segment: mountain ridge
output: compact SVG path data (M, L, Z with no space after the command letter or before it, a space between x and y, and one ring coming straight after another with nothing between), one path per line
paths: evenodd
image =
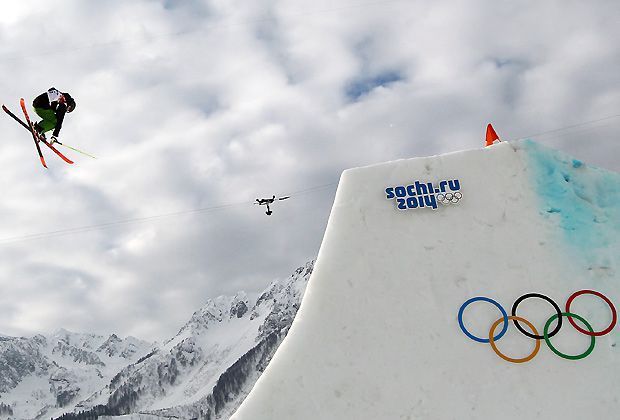
M84 419L102 415L141 414L162 417L220 419L231 414L248 392L290 328L315 262L310 260L287 278L273 280L264 291L253 298L243 291L231 296L220 296L207 300L173 336L162 344L146 342L131 336L122 338L115 334L105 336L89 333L75 333L61 328L48 335L38 334L31 337L0 337L0 418L21 419Z

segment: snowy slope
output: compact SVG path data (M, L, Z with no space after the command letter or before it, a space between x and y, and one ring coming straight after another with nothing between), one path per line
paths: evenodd
M563 309L569 295L581 289L595 289L620 305L620 175L601 170L528 140L434 157L411 159L344 171L316 265L301 306L290 331L267 368L232 419L238 420L335 419L550 419L617 418L620 411L620 328L616 325L610 334L596 338L594 351L584 360L569 360L556 356L542 339L540 351L529 363L508 363L493 352L490 345L471 340L460 330L457 315L462 304L475 295L496 299L508 313L516 299L529 292L547 294ZM502 315L491 305L476 301L463 314L465 328L478 337L488 337L491 324ZM570 310L586 318L598 332L611 323L611 311L601 299L586 295L576 300ZM576 331L565 318L561 331L550 341L565 353L575 355L585 351L592 339ZM535 340L526 337L509 322L508 334L496 343L501 352L517 359L533 351ZM528 299L519 306L518 314L529 320L540 332L555 310L542 299ZM441 206L436 190L427 195L419 184L431 182L434 188L459 180L460 202ZM399 195L413 194L401 204L415 208L399 210Z
M107 337L98 335L73 333L65 330L60 330L49 336L37 335L31 338L0 337L0 403L10 408L6 414L13 413L12 418L33 418L39 416L48 418L70 409L81 399L85 398L105 385L122 368L136 360L150 349L151 344L131 337L121 339L115 335Z
M82 412L111 415L141 413L126 418L166 417L216 419L226 419L237 408L263 370L290 327L298 308L313 267L313 262L297 269L290 277L273 281L267 289L255 299L242 292L233 297L222 296L207 302L180 330L177 335L160 347L123 369L104 387L76 406L74 413ZM88 417L83 415L64 418L78 419Z

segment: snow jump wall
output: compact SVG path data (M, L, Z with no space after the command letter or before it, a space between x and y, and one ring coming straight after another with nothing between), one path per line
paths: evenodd
M507 320L493 303L479 300L462 307L472 297L486 297L498 303L510 316L513 303L530 292L549 297L559 308L541 297L528 297L519 302L516 314L532 324L542 337L545 324L558 310L565 313L567 300L575 292L585 289L600 292L614 304L620 306L620 175L595 168L531 141L498 144L484 149L392 162L343 172L315 269L300 309L287 338L233 419L513 419L534 418L549 419L620 418L620 328L617 324L607 335L593 337L577 330L564 315L560 330L547 341L528 337ZM571 302L569 311L588 321L595 333L606 329L614 321L611 307L597 295L581 294ZM478 342L467 336L458 323L461 308L463 329L473 336L487 341L492 324L499 320L494 332L497 354L489 343ZM449 192L424 195L423 183ZM498 356L524 360L536 350L540 346L536 355L525 363L513 363ZM561 357L585 355L594 341L594 349L585 357L575 360ZM548 336L555 331L557 319L548 325ZM577 326L589 333L581 321L571 318ZM525 332L532 334L525 321L519 322Z

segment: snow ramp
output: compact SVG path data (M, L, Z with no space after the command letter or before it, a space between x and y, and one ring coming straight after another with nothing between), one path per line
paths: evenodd
M494 145L483 149L390 162L343 172L315 268L299 311L289 333L233 420L343 419L549 419L620 418L620 332L612 306L620 303L620 175L591 166L529 140ZM522 332L500 312L511 316L514 303ZM493 324L494 349L488 339ZM595 337L579 317L589 324Z

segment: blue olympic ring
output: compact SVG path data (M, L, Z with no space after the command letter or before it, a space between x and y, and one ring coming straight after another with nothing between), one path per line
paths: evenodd
M458 322L461 329L468 337L475 341L482 343L488 343L491 341L487 338L485 339L477 337L471 334L464 326L462 317L465 309L468 305L474 302L479 301L483 301L491 303L499 309L502 315L504 324L502 330L492 339L498 340L507 332L508 326L508 316L506 312L502 306L497 302L491 298L479 296L471 298L464 303L460 308L458 314Z

